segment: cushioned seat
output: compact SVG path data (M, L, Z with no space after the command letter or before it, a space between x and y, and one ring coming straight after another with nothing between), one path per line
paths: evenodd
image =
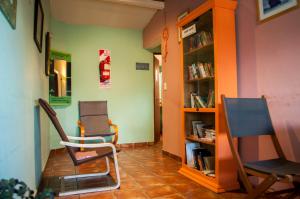
M84 150L86 151L79 152L81 151L76 152L75 155L77 161L77 165L90 161L94 159L97 159L103 157L112 155L113 153L112 149L109 147L104 147L100 149L94 148L90 149L88 148Z
M247 168L251 169L268 174L276 173L278 177L284 177L288 175L300 175L300 163L292 162L288 160L280 158L276 158L278 159L265 160L252 162L244 163L244 166Z

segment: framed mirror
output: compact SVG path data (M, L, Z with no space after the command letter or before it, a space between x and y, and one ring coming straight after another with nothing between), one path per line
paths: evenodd
M71 104L71 55L67 53L60 52L51 50L50 53L50 64L49 85L49 101L50 105L57 106L66 106Z

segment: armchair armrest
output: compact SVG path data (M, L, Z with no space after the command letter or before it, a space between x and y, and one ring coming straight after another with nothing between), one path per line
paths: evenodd
M108 120L108 124L113 128L115 135L114 134L113 144L116 145L118 140L118 127L115 123L114 125L111 120Z
M72 136L68 136L67 135L68 139L73 140L85 141L86 140L103 140L101 141L106 142L105 138L100 136L92 137L78 137Z
M79 119L77 123L80 131L80 136L83 137L84 137L85 133L85 129L83 125ZM81 140L80 143L83 144L84 144L84 140ZM85 148L80 148L80 151L83 151L84 149Z
M77 123L80 130L80 136L83 137L84 137L85 131L84 125L82 124L80 120L79 119Z
M116 154L116 149L114 145L111 143L104 143L88 144L84 144L74 143L70 142L60 141L60 144L64 146L72 147L77 148L98 148L107 147L111 147Z

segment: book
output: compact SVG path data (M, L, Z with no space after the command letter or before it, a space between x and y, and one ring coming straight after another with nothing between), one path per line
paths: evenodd
M198 63L197 65L200 72L200 77L204 78L207 77L206 73L204 69L204 64L202 63Z
M200 159L199 154L200 153L202 152L200 151L206 151L207 149L200 147L195 148L193 149L194 161L194 168L198 169L199 170L204 170L204 162Z
M200 170L200 166L198 158L198 154L199 148L194 148L193 151L194 164L194 168L198 169L199 170Z
M203 124L196 124L197 134L198 138L200 138L204 136L203 133L203 129L204 131L203 126L206 124L201 123Z
M202 108L206 108L207 107L205 102L204 102L200 96L196 95L195 98L196 99L195 102L196 100L199 104L201 109Z
M191 100L191 108L195 108L195 103L193 93L190 94Z
M207 149L206 148L202 148L202 150L199 150L198 155L198 157L203 167L203 170L207 170L207 168L205 164L204 157L209 156L211 156L211 152Z
M201 146L200 145L199 143L186 141L186 156L187 166L194 168L194 158L193 149Z
M204 126L203 122L201 121L192 121L192 123L193 135L198 136L199 134L197 127L197 125L200 126Z
M211 90L210 89L207 101L207 107L209 108L213 108L215 105L215 99L214 92L215 91Z
M206 170L211 170L209 171L215 170L215 156L204 156L203 158Z

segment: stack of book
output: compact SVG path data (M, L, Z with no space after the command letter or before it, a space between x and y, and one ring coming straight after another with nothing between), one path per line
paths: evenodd
M210 90L208 95L207 99L204 98L199 95L196 94L198 93L191 93L191 108L213 108L215 105L215 95L213 90Z
M199 143L191 142L186 142L186 149L187 165L192 168L194 168L203 172L205 175L214 176L215 172L215 158L208 149L201 147Z
M202 128L202 137L199 137L200 140L208 142L215 142L216 134L214 129L210 129Z
M207 125L202 122L203 121L192 121L192 128L193 130L191 134L189 134L193 137L202 141L211 142L213 143L215 141L216 135L215 131L212 127L211 125Z
M209 45L213 43L213 38L211 33L206 31L201 31L201 32L189 38L189 49L192 50L197 48L201 48L205 46Z
M213 77L214 75L214 68L212 67L212 63L204 63L198 62L196 65L195 63L189 66L188 65L189 75L189 80L193 80L203 78Z

